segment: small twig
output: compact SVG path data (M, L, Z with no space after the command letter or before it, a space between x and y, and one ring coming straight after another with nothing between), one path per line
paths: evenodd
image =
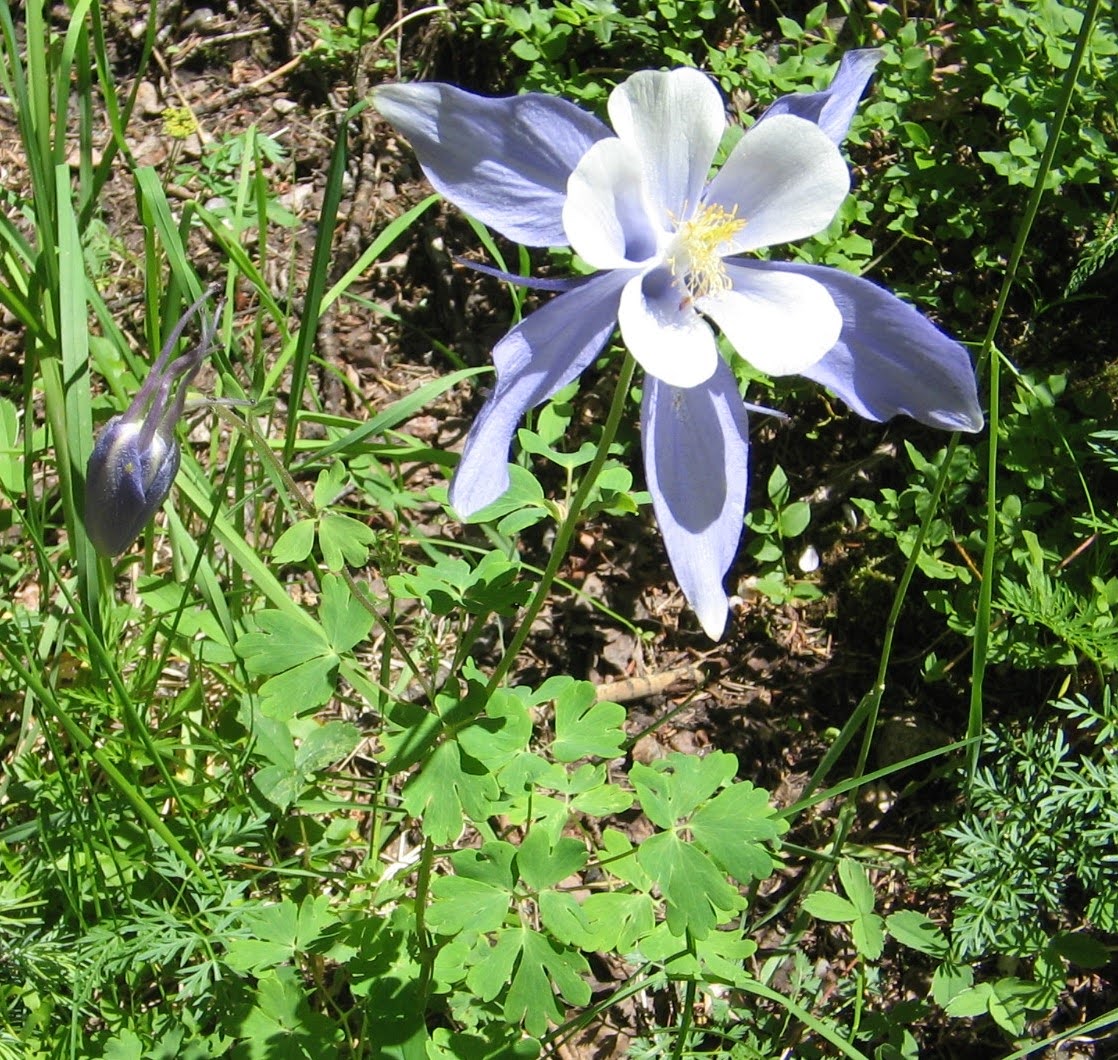
M706 675L700 666L688 665L645 677L637 677L604 683L596 687L596 693L599 700L621 703L652 697L666 692L678 684L690 690L700 688L706 683Z

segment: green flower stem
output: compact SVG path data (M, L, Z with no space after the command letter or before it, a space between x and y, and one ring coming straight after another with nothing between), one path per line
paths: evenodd
M998 439L1000 420L999 392L1001 359L994 349L994 339L1000 326L1032 226L1037 214L1061 135L1099 9L1099 0L1088 0L1074 51L1065 73L1058 102L1030 196L1010 254L1001 290L981 349L980 364L989 359L989 387L990 397L985 540L973 645L971 695L969 707L967 736L974 741L967 754L968 777L974 779L979 751L977 740L983 728L983 685L988 657L994 575L995 546L998 521L996 483L998 468Z
M1015 240L996 307L980 350L978 361L979 372L989 361L989 432L987 474L986 535L973 644L971 698L966 739L968 775L972 776L976 768L983 717L982 700L983 682L987 661L994 577L995 542L997 530L996 478L998 459L1000 357L991 352L1042 195L1099 6L1099 0L1090 0L1086 11L1038 173ZM886 627L876 680L817 768L807 788L808 794L819 786L859 728L865 727L854 778L863 777L884 692L898 622L932 519L940 502L960 434L952 434L925 513L896 591ZM836 855L841 849L855 813L851 802L841 812L832 849ZM832 870L826 863L804 888L808 892L821 885Z
M682 1060L685 1051L688 1047L688 1040L692 1025L697 992L696 980L689 976L684 985L684 995L681 1007L678 1030L672 1048L671 1056L672 1060ZM696 948L693 936L689 930L686 937L688 952L694 957Z
M518 627L487 685L484 700L490 698L507 675L527 639L533 624L548 597L551 587L566 556L573 536L591 492L604 465L620 424L635 369L635 363L631 355L626 352L608 415L604 425L596 454L571 501L557 533L549 561L541 577L531 601L522 616Z

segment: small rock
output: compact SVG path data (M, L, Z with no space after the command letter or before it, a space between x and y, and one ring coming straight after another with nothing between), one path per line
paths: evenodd
M652 735L646 735L639 738L633 746L632 755L633 760L641 764L648 765L655 761L666 757L667 752L657 738Z
M203 153L203 142L201 137L198 133L194 133L180 140L182 147L182 153L185 158L196 160L202 157Z
M199 7L188 13L181 23L181 27L184 32L197 32L202 33L215 32L216 15L214 11L207 7Z
M804 548L799 557L797 563L800 570L804 573L811 573L817 570L820 565L820 557L817 550L810 544Z
M81 163L81 153L79 148L75 147L68 153L66 161L68 166L72 169L78 169ZM97 148L93 148L90 153L91 155L91 164L95 166L99 165L103 157L103 152Z
M300 215L314 191L314 186L310 183L295 184L289 190L278 197L279 204L296 215Z
M947 745L953 740L949 733L934 722L919 714L911 713L884 719L880 724L873 748L876 761L882 766L891 766L909 758ZM926 762L921 768L926 771L932 767Z
M404 430L420 441L433 445L438 436L440 425L439 418L431 415L421 415L413 418L404 425Z
M290 99L281 97L273 101L272 105L277 114L281 116L285 116L293 112L299 108L299 104L295 101Z
M164 138L157 134L150 134L134 148L134 157L139 166L156 166L165 161L169 153L168 147Z
M164 108L159 98L158 90L154 84L149 81L141 81L136 92L135 106L137 111L144 116L155 116L161 114Z

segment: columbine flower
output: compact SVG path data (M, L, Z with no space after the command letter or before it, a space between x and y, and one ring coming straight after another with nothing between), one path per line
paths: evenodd
M174 328L157 361L126 412L109 420L98 436L87 466L85 505L85 527L95 550L107 556L119 555L132 543L166 498L180 465L180 451L174 429L183 412L187 389L213 345L221 308L204 320L201 339L196 347L174 360L170 359L186 326L214 291L212 287L187 309Z
M636 73L612 92L607 106L613 130L567 101L538 94L488 100L444 84L388 85L374 91L374 105L411 142L427 177L445 197L507 237L530 246L568 245L600 272L552 300L516 326L493 350L498 382L471 430L449 494L454 507L466 518L498 498L510 484L504 454L525 411L551 397L592 363L618 325L624 342L644 370L642 439L647 482L673 570L708 635L720 637L729 611L723 582L741 539L747 487L747 415L732 372L719 355L709 320L719 327L739 355L769 375L798 373L823 383L863 416L880 421L902 412L938 428L977 431L983 421L968 353L909 306L868 281L825 267L742 259L737 254L817 234L830 223L850 187L839 145L881 53L865 49L846 54L828 90L782 97L743 135L713 180L707 177L725 126L723 104L714 83L695 69Z

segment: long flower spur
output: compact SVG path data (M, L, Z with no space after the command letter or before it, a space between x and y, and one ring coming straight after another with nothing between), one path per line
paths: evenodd
M111 418L100 432L87 466L85 501L85 527L91 543L98 552L110 558L126 551L165 500L181 463L180 450L174 427L183 414L188 388L214 344L221 311L220 302L212 316L202 315L202 334L196 347L171 360L184 330L217 288L210 287L189 307L176 324L151 371L125 413Z

